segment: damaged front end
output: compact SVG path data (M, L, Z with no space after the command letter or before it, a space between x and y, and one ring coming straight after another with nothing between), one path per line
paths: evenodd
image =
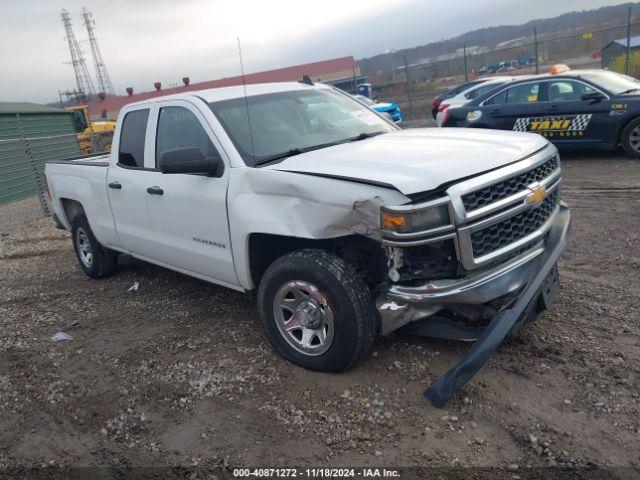
M442 377L427 391L427 395L438 407L478 371L519 319L534 314L551 303L558 286L556 260L565 247L570 220L569 210L560 200L560 163L555 149L545 149L517 163L459 183L420 203L381 209L382 242L387 252L388 279L378 286L376 302L381 321L381 333L386 334L404 326L409 332L432 337L460 340L476 340L475 344L459 365Z

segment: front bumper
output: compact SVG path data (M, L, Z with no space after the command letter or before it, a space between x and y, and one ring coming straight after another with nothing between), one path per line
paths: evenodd
M432 281L419 286L406 287L408 286L393 285L382 290L375 301L381 318L380 333L387 334L409 323L429 317L450 306L471 305L481 305L504 296L521 291L538 275L542 266L541 258L545 252L560 250L558 254L564 249L570 218L568 206L561 204L550 225L550 230L561 231L561 235L548 236L546 242L540 246L496 267L484 270L464 279Z
M425 395L436 407L440 407L475 375L486 363L505 337L527 310L529 305L541 298L548 307L553 296L546 298L550 292L553 281L553 271L560 255L566 246L568 232L570 224L570 211L563 204L556 221L549 233L548 240L548 245L544 252L536 261L536 271L535 275L519 294L513 302L498 312L484 329L475 342L458 364L453 367L440 377L425 391Z
M518 290L514 300L500 310L476 337L476 341L459 363L442 375L425 391L425 395L435 407L440 407L475 375L485 364L501 342L522 316L526 314L530 305L542 297L547 307L552 300L552 296L547 298L549 284L559 256L566 247L570 221L570 213L568 207L561 203L546 239L546 244L542 251L531 258L524 257L472 279L446 285L438 284L439 288L434 287L435 283L410 291L394 291L392 299L388 301L385 308L380 307L381 314L396 313L395 319L403 316L410 319L421 316L420 309L456 302L474 303L489 299L495 295L501 296L511 291ZM440 327L431 328L432 325L428 319L415 325L424 322L423 334L432 332L443 333ZM452 338L459 333L450 326L445 326L446 333L456 335L437 335L441 338ZM405 302L401 306L398 301Z

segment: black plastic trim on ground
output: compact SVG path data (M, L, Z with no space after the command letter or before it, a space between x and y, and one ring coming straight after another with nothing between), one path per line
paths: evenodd
M566 205L561 204L558 216L549 233L547 245L553 246L553 249L545 251L538 260L540 267L534 278L525 288L511 307L498 313L492 320L478 340L469 350L459 363L437 379L424 393L434 406L440 407L472 378L486 363L534 297L539 294L545 280L555 265L567 242L567 236L570 224L570 211Z

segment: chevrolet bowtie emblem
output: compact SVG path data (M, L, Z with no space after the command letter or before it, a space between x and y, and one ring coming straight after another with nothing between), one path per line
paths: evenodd
M546 194L546 188L538 186L531 189L531 193L527 196L527 199L530 204L541 204Z

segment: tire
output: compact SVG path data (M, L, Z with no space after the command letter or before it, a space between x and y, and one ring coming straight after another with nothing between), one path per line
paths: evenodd
M97 240L94 235L84 214L80 214L75 216L72 222L72 238L75 252L79 263L85 274L92 278L102 278L111 274L116 270L118 254L114 251L103 247Z
M279 354L293 363L310 370L330 372L341 372L353 366L372 346L378 327L378 315L369 289L354 267L335 254L322 250L306 249L296 251L279 258L271 264L263 276L258 289L258 306L267 337L272 345Z
M640 118L636 118L627 124L622 132L621 141L623 149L628 156L632 158L640 158L640 138L635 141L636 148L634 148L631 137L634 136L640 136Z

